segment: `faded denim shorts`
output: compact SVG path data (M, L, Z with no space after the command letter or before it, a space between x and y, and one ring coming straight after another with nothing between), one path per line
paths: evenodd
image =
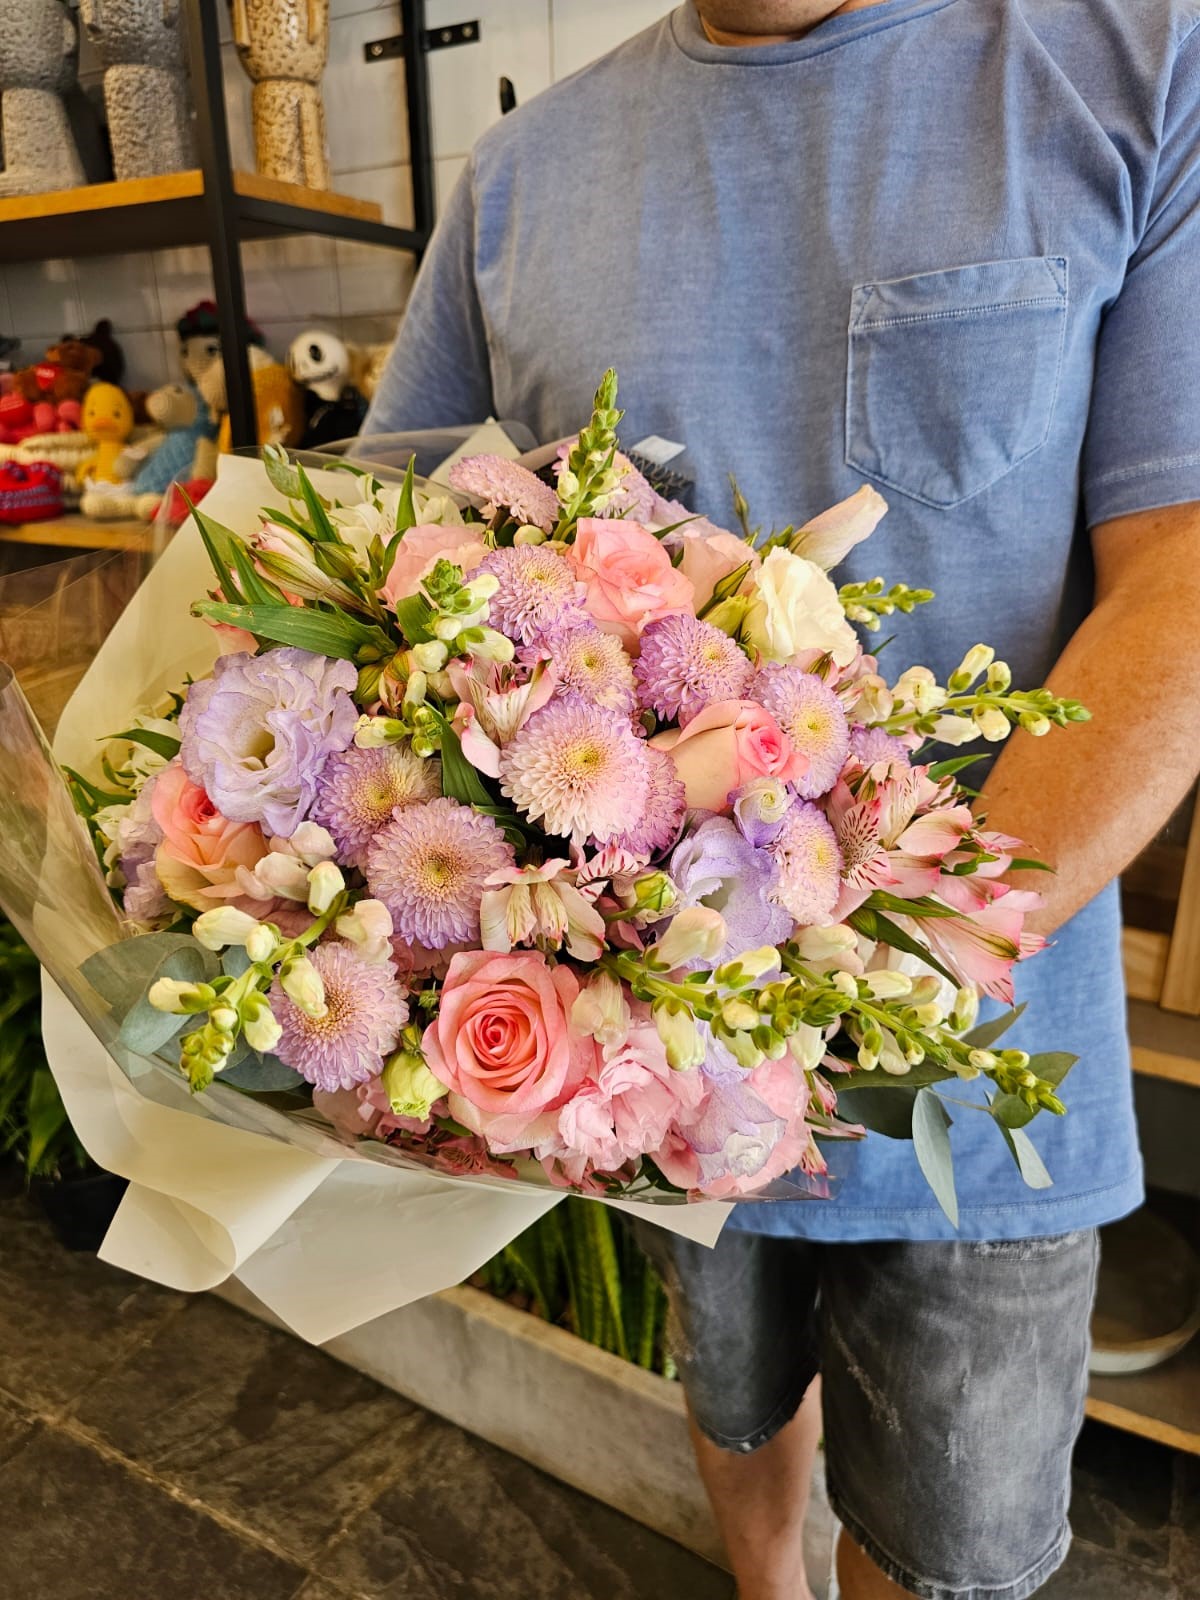
M852 1537L896 1584L922 1600L1025 1600L1050 1578L1069 1550L1070 1455L1084 1416L1089 1328L1098 1257L1096 1230L1022 1241L834 1244L727 1231L712 1250L639 1223L638 1238L666 1277L673 1312L675 1354L696 1424L717 1446L747 1453L761 1446L791 1419L818 1371L822 1376L826 1470L831 1506Z

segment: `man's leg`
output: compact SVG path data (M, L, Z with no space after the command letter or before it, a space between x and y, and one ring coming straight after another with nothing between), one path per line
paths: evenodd
M1067 1555L1071 1456L1086 1396L1088 1337L1097 1259L1096 1233L1086 1230L1056 1238L1004 1242L888 1243L828 1246L821 1256L822 1375L829 1501L856 1545L838 1548L842 1600L892 1600L899 1595L920 1595L926 1600L1029 1600Z
M699 1468L738 1583L739 1600L810 1600L801 1549L814 1454L820 1431L816 1307L818 1250L801 1240L775 1238L727 1229L712 1250L638 1222L637 1237L665 1278L672 1308L672 1347L686 1391Z
M796 1415L769 1441L751 1454L737 1453L712 1443L689 1416L698 1465L738 1586L738 1600L812 1600L803 1557L805 1513L808 1504L815 1455L821 1432L819 1378L811 1385Z

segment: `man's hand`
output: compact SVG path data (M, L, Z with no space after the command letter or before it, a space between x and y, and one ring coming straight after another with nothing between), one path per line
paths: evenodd
M1056 875L1025 873L1020 885L1041 891L1047 904L1028 921L1031 929L1049 935L1094 896L1152 840L1182 800L1200 770L1200 528L1200 501L1128 516L1099 525L1091 532L1096 565L1096 606L1063 652L1048 681L1055 693L1079 699L1092 713L1092 721L1036 741L1015 731L986 786L984 800L989 827L1021 837L1034 855L1056 868Z

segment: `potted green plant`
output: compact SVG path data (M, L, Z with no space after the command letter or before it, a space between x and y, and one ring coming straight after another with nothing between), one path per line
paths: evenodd
M97 1249L114 1215L126 1183L92 1163L71 1126L42 1047L40 1014L41 988L38 961L10 923L0 917L0 1156L19 1165L35 1198L39 1201L63 1243L70 1249Z

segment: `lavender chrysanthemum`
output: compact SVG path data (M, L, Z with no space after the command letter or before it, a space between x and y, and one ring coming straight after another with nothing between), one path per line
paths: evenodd
M679 893L679 909L703 904L722 913L728 929L728 943L717 959L727 960L747 950L780 943L792 933L792 918L773 895L779 883L779 873L770 854L749 844L731 819L711 816L680 842L671 855L667 870Z
M548 532L554 527L558 516L558 502L555 492L527 469L498 455L482 454L459 462L450 469L449 480L452 487L483 501L485 513L490 516L501 506L507 509L518 523L536 526Z
M563 621L555 622L537 634L534 644L525 648L520 654L530 665L548 656L553 666L559 692L571 693L611 710L632 713L635 703L633 666L619 638L604 632L587 619L572 615Z
M795 781L795 789L802 798L814 799L829 792L837 781L850 749L850 735L845 715L835 693L815 675L793 666L769 666L758 672L751 693L775 719L799 752L808 758L808 771Z
M435 758L421 759L407 740L377 748L364 749L353 745L329 759L320 777L312 818L327 829L335 840L342 863L365 870L368 846L383 826L390 820L396 808L431 800L441 795L441 762Z
M232 821L261 822L267 832L289 837L309 813L326 759L350 746L359 716L350 693L357 685L357 669L348 661L334 660L293 647L278 647L260 655L237 653L218 658L211 677L192 685L179 720L182 764L190 779L204 789L221 814Z
M570 564L560 555L542 546L518 546L494 550L482 562L474 576L489 572L499 580L499 588L489 601L489 624L515 641L528 644L543 630L574 617L584 620L582 602L583 588Z
M640 704L665 720L678 719L683 726L713 701L744 699L755 672L741 648L716 626L686 614L677 614L651 622L642 632L639 658L634 667Z
M644 750L649 763L647 794L642 811L638 819L611 842L638 855L653 855L670 847L677 839L687 810L686 789L677 774L674 762L667 753L648 746Z
M351 1088L379 1075L383 1059L397 1046L400 1030L408 1020L408 1006L391 963L370 964L347 945L331 943L316 945L309 957L323 981L326 1013L320 1018L310 1017L293 1002L276 980L269 993L270 1006L282 1030L274 1054L311 1084L327 1092Z
M644 812L648 791L650 765L645 744L637 738L627 718L573 696L553 700L525 723L501 754L500 773L503 793L550 834L603 844L611 841Z
M421 804L398 809L368 848L366 872L371 894L385 904L392 916L396 936L435 951L453 943L476 941L480 933L480 905L485 883L491 873L514 864L514 852L493 819L447 797Z
M841 890L842 856L834 829L818 806L806 801L797 801L785 817L779 833L766 849L778 868L780 878L772 896L801 926L820 926L828 924Z
M900 738L888 734L881 728L869 728L856 724L850 731L850 753L858 760L868 766L880 762L909 762L911 758L909 749Z

